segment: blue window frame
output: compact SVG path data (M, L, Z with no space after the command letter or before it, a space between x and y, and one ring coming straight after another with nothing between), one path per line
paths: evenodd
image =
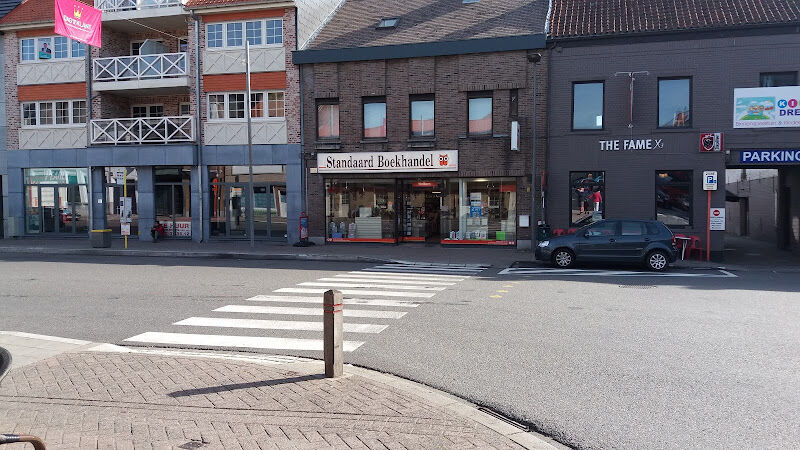
M230 47L243 46L243 24L240 22L235 22L233 23L229 23L226 25L227 33L227 39L226 46Z
M210 48L218 48L223 47L223 24L209 24L207 28L207 46Z
M282 19L275 20L266 20L266 44L280 44L283 42L282 27Z

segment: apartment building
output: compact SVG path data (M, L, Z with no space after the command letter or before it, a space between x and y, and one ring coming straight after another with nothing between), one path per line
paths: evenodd
M3 194L7 213L6 236L86 236L90 229L110 228L119 236L122 197L131 198L131 235L148 240L155 220L165 225L168 237L196 240L247 238L251 221L256 239L284 241L295 240L301 205L299 71L291 60L291 51L301 48L339 4L329 0L304 1L172 0L98 0L94 6L103 12L102 48L89 48L53 32L53 5L51 0L26 0L0 20L0 30L4 32L6 116L7 129L5 157L8 167ZM254 187L249 190L245 79L245 42L250 43L251 99Z

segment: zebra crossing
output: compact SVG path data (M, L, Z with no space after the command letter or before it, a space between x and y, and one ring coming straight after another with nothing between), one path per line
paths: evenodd
M321 295L329 289L337 289L344 294L344 352L352 352L364 345L368 336L383 332L396 320L400 320L427 300L488 268L488 265L474 264L470 265L400 262L383 264L366 269L324 276L313 281L303 281L292 287L281 287L268 294L255 295L237 304L221 306L204 315L189 317L172 324L167 331L150 331L125 339L126 343L157 346L185 346L197 348L229 348L279 351L300 351L323 352Z

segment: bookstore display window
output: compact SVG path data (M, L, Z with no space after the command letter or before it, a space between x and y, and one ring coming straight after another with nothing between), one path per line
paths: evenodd
M326 180L326 236L328 242L396 242L395 221L395 180Z
M440 211L443 244L471 244L516 245L516 215L517 189L516 180L512 178L476 178L474 179L451 179L446 182L446 191Z

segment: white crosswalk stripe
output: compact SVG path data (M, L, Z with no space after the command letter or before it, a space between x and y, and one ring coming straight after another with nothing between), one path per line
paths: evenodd
M214 317L194 316L172 323L181 331L195 329L199 333L163 331L150 331L128 338L125 342L164 346L188 346L204 348L235 348L265 350L276 352L311 351L320 353L323 349L321 334L323 327L322 293L334 288L343 294L343 316L345 320L342 331L365 337L380 333L390 326L390 322L382 322L402 319L411 310L419 308L421 299L429 299L485 270L489 266L480 264L460 265L404 262L379 265L363 270L345 272L327 276L311 281L303 281L292 287L281 287L268 294L251 296L245 300L253 303L245 305L232 304L213 309ZM344 352L353 352L365 342L348 340L343 343ZM252 335L266 331L273 336ZM379 323L357 323L366 319ZM220 330L219 335L209 330Z
M639 271L617 270L577 269L535 268L508 268L499 272L498 275L540 275L563 276L588 276L611 277L677 277L700 278L736 278L736 275L725 270L718 269L700 272L679 272L675 271L661 272Z
M174 323L174 325L180 325L206 327L217 327L240 328L282 330L315 331L323 332L323 322L318 322L246 319L222 318L197 317L193 317ZM387 328L387 325L352 323L345 323L343 326L343 332L362 333L379 333Z
M229 305L213 310L216 312L229 312L244 313L267 314L290 315L323 316L323 310L321 307L315 308L285 307L247 305ZM344 317L375 318L397 319L403 317L407 313L400 311L357 310L343 308Z

